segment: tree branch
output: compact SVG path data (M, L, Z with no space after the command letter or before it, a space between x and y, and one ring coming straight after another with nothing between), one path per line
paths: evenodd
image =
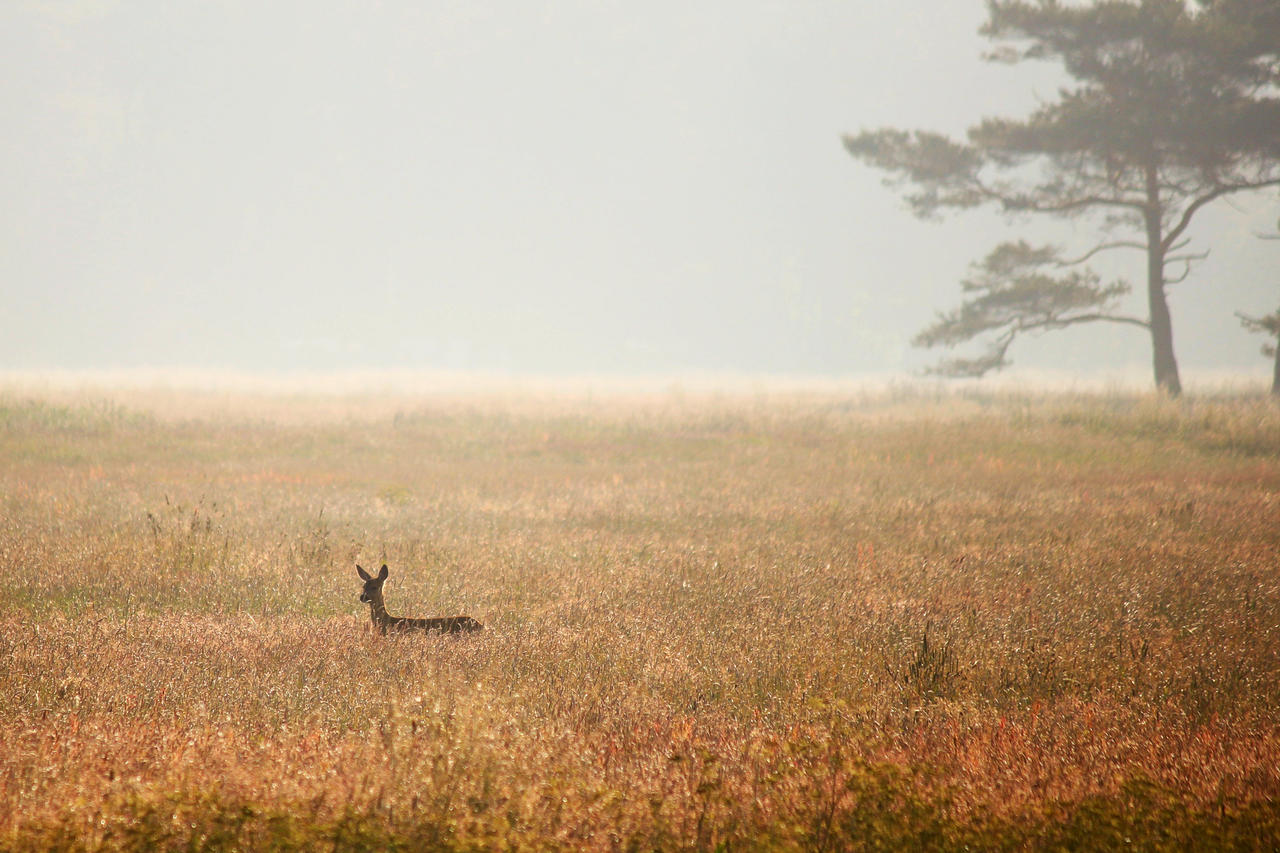
M987 190L979 184L980 188L990 197L1000 201L1008 211L1047 213L1064 213L1089 207L1119 207L1128 209L1143 210L1146 202L1134 199L1114 198L1102 196L1086 196L1051 205L1038 203L1026 198L1009 197Z
M1094 313L1040 321L1020 327L1020 331L1032 331L1040 329L1057 329L1080 323L1098 321L1137 326L1144 329L1150 329L1149 322L1131 316Z
M1055 262L1055 266L1062 267L1072 266L1083 263L1091 258L1095 255L1103 251L1121 248L1130 248L1145 251L1147 247L1144 243L1129 241L1117 241L1115 242L1103 244L1096 247L1078 258L1068 260L1064 260Z
M1184 255L1167 255L1164 260L1166 264L1176 262L1194 262L1203 260L1210 256L1211 251L1206 249L1203 253L1191 253Z
M1184 281L1188 278L1192 268L1192 262L1188 259L1184 259L1184 269L1181 274L1176 277L1164 279L1164 284L1169 285L1178 284Z
M1008 365L1007 350L1019 334L1058 329L1089 322L1109 322L1149 329L1149 323L1138 318L1115 313L1116 301L1130 289L1123 280L1104 284L1094 270L1063 261L1056 246L1034 246L1022 240L999 244L984 259L971 265L972 274L960 283L967 298L956 310L938 316L935 322L913 338L915 346L949 348L979 338L986 339L986 353L975 358L944 360L934 372L954 376L977 376ZM1130 247L1121 242L1097 247L1090 255L1107 248ZM1055 273L1053 269L1071 266L1071 272Z
M1280 309L1272 314L1264 317L1254 317L1246 315L1241 312L1235 312L1235 316L1241 321L1241 325L1249 332L1265 334L1271 336L1280 337Z
M1007 358L1008 351L1019 334L1036 331L1062 328L1080 323L1098 321L1112 322L1137 326L1145 329L1149 329L1149 323L1133 317L1095 313L1029 322L1016 322L1008 326L988 344L986 354L973 358L959 358L943 360L934 367L925 369L925 374L961 378L980 378L989 372L1007 367L1010 363Z
M1271 186L1280 186L1280 178L1261 181L1222 185L1192 201L1184 210L1178 222L1167 234L1162 242L1162 249L1167 252L1171 246L1189 226L1194 215L1200 208L1222 196L1235 192L1265 188Z

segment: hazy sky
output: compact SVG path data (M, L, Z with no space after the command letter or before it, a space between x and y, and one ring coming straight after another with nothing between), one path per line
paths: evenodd
M268 369L414 367L545 373L666 373L693 371L842 375L915 369L936 357L908 346L912 334L957 300L966 265L1018 231L990 214L967 214L933 225L911 219L896 194L841 149L840 133L884 125L961 131L984 114L1021 114L1057 89L1052 71L980 63L981 0L901 0L897 2L421 2L11 1L0 4L0 368L179 366ZM1253 236L1277 228L1275 193L1219 205L1193 232L1214 254L1170 294L1183 370L1230 368L1266 374L1259 339L1242 332L1232 312L1267 313L1280 305L1280 245ZM1139 329L1108 327L1055 334L1014 349L1019 365L1080 369L1149 364L1149 343ZM1089 233L1050 221L1032 234L1087 247ZM1113 269L1140 280L1143 258L1135 252Z

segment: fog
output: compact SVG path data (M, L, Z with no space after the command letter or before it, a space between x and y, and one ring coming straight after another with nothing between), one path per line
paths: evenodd
M983 2L530 2L68 2L0 5L0 370L187 368L265 371L411 369L550 375L719 374L840 377L908 375L939 357L910 347L911 335L957 301L966 265L1015 234L1088 246L1084 223L1010 223L984 212L919 223L878 176L843 152L839 134L884 125L961 132L984 115L1022 115L1061 84L1053 70L981 63ZM1213 250L1187 281L1170 288L1178 356L1184 371L1266 376L1270 367L1233 312L1268 313L1280 305L1280 244L1256 238L1277 228L1275 192L1220 203L1196 222L1193 248ZM1142 330L1111 326L1067 331L1019 343L1011 353L1019 367L1077 372L1148 370L1150 347ZM1140 281L1143 261L1135 252L1107 269ZM1140 290L1131 309L1145 315Z

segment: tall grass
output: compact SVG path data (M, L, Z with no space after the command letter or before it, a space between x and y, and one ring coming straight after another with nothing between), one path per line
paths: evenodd
M1208 847L1275 848L1280 839L1280 411L1260 401L1093 397L915 397L901 393L874 398L661 395L629 399L379 398L370 417L335 416L331 401L236 400L217 418L165 402L0 397L0 557L9 572L0 611L0 849L450 848L737 849ZM488 630L466 638L373 635L359 603L354 563L391 565L387 604L397 615L472 613Z

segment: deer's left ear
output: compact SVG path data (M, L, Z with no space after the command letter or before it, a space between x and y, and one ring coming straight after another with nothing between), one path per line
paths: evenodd
M356 569L361 579L366 582L372 580L372 576L367 572L363 568L357 564Z
M388 567L385 563L381 567L378 577L378 580L383 581L388 577L389 573Z

